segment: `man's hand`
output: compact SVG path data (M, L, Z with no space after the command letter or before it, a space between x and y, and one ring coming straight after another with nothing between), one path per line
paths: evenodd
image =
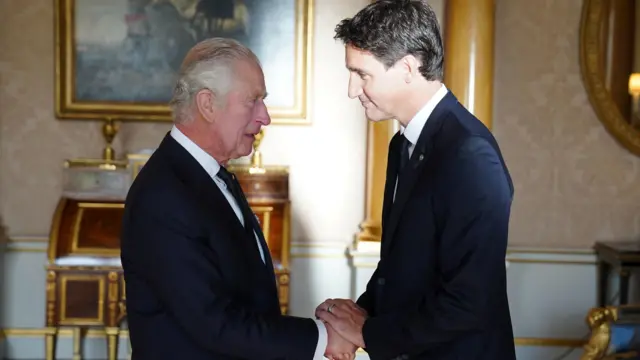
M317 307L315 315L326 323L341 336L358 347L365 348L362 330L365 321L367 317L367 312L352 301L347 299L328 299Z
M332 304L334 305L334 308L339 306L342 308L351 310L357 312L361 314L366 318L368 317L367 311L359 306L355 302L350 299L328 299L324 301L324 302L317 306L315 313L316 317L319 318L319 313L322 311L327 311L328 307Z
M326 324L327 333L328 337L328 344L324 356L331 360L351 360L355 359L355 353L357 349L357 346L340 336L336 331L330 324Z

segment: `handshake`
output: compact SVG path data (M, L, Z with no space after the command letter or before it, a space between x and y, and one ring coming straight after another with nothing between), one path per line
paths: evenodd
M315 314L316 318L322 320L326 326L328 337L328 344L324 354L327 359L336 360L354 359L357 349L365 347L362 331L365 320L368 316L367 312L351 300L347 299L327 299L316 308Z

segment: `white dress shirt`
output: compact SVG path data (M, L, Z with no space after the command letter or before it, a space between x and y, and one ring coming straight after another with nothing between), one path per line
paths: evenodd
M406 128L402 127L400 131L410 142L409 149L409 157L411 157L413 151L426 122L435 108L448 92L448 90L443 83L442 85L429 101L415 114L408 124Z
M448 92L448 90L443 83L440 88L432 97L414 116L409 122L406 128L401 126L400 131L410 143L408 148L409 158L411 157L421 133L428 119L435 108ZM396 180L396 187L394 191L394 201L395 199L395 193L397 189L397 178Z
M220 169L220 165L212 156L207 153L181 132L177 127L173 126L171 130L170 135L193 156L209 175L213 180L225 197L234 211L240 222L244 227L244 218L239 205L223 180L217 175ZM324 352L328 344L327 330L323 322L318 320L314 320L318 328L319 336L315 354L313 360L320 360L324 358ZM265 262L264 250L261 245L257 234L254 232L257 245L263 262Z

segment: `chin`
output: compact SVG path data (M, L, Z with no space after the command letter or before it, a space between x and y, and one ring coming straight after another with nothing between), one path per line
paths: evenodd
M237 158L245 157L251 154L252 153L252 149L248 150L241 149L241 150L237 152Z
M240 157L244 157L249 155L252 153L253 149L253 142L249 143L243 143L239 149L238 153Z
M393 118L387 114L382 113L377 111L373 112L366 111L366 115L369 120L373 122L378 122L388 120Z

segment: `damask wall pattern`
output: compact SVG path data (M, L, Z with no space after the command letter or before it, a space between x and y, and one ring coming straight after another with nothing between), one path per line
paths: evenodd
M597 119L588 101L580 76L578 57L578 32L582 0L496 0L496 42L494 100L494 131L502 147L516 185L516 193L511 226L511 244L544 247L587 248L596 240L632 236L640 232L640 160L616 144ZM60 169L63 159L82 156L99 157L102 147L101 124L54 120L53 101L54 76L53 1L26 2L17 0L4 0L0 6L0 142L0 212L11 235L44 235L48 233L52 214L61 189ZM170 124L126 124L116 139L115 147L118 152L154 147L169 128ZM364 165L364 141L360 134L342 152ZM328 16L335 16L327 7L340 3L332 0L315 0ZM348 188L355 202L362 202L364 189ZM313 126L299 132L316 131L324 119L316 118ZM357 213L353 221L353 234L361 217ZM331 130L321 130L318 134L333 136ZM349 11L359 8L361 1L349 6ZM328 47L332 40L317 39ZM292 140L295 145L305 142ZM335 127L336 134L343 130Z
M54 1L25 2L18 0L2 0L0 4L0 119L0 211L12 236L46 236L61 189L62 164L65 159L81 157L100 157L104 143L100 123L64 120L60 122L54 118ZM296 241L350 241L364 215L364 191L360 191L364 182L364 169L347 178L333 177L319 178L317 173L347 173L356 164L364 163L366 146L366 122L360 104L347 96L348 73L344 66L344 53L341 45L332 38L335 24L365 5L370 0L316 0L314 30L314 68L311 78L317 88L310 93L309 110L313 124L309 126L273 126L268 128L261 146L266 164L286 165L291 166L290 191L295 208L292 224L292 238ZM113 144L117 155L156 147L170 128L170 123L123 124ZM352 198L352 203L342 204L345 213L333 212L333 204L345 198ZM324 148L326 136L333 136L334 148Z
M61 167L64 159L79 157L100 157L103 144L101 132L101 124L92 122L55 121L54 116L54 64L53 1L24 2L17 0L8 0L0 3L0 67L0 196L1 202L0 211L10 234L31 235L48 235L52 214L61 190ZM121 151L124 143L136 147L142 144L151 145L159 132L168 129L168 124L158 125L134 126L128 138L116 137L116 149Z
M498 0L496 15L496 42L494 100L494 131L500 142L515 181L516 190L510 234L511 244L556 247L590 247L594 241L632 237L640 232L640 160L618 145L599 122L589 102L581 79L579 63L579 28L582 0L553 1Z

